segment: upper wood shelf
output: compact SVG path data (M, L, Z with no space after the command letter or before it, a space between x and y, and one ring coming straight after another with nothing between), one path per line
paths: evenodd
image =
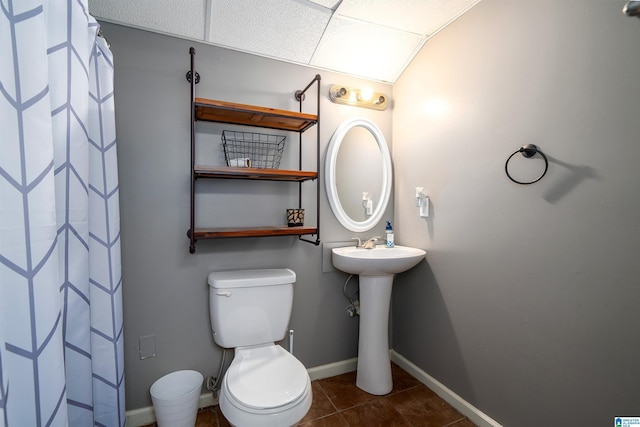
M287 170L260 168L230 167L223 166L217 167L212 166L194 165L194 174L196 178L220 178L264 180L301 182L316 179L318 175L318 172L309 171Z
M195 116L196 120L208 121L242 125L284 130L299 132L303 132L318 122L318 115L276 109L201 98L195 98Z
M195 232L188 231L187 235L197 240L204 239L213 239L233 237L258 237L281 236L286 236L317 235L318 231L317 227L268 227L252 227L230 228L201 228L195 229Z

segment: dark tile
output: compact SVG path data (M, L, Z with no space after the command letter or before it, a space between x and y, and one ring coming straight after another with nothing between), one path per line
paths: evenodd
M341 412L350 427L411 427L411 425L390 405L382 399L378 399Z
M392 372L394 383L393 391L384 397L369 394L356 387L356 371L312 382L313 398L312 407L298 425L302 427L377 427L405 427L409 426L422 427L477 427L429 389L393 363ZM199 411L195 427L231 427L217 405ZM155 423L147 427L156 427Z
M334 414L324 417L298 424L299 427L349 427L349 425L339 413L334 413Z
M335 407L339 410L350 408L375 399L379 397L366 392L356 387L356 373L355 371L317 381Z
M336 408L333 405L320 385L317 381L312 381L312 387L313 399L311 408L304 418L299 422L302 423L324 417L337 412Z
M216 407L210 407L204 408L198 411L195 427L217 427L218 425L216 410Z
M466 418L464 419L447 425L446 427L477 427L476 425L467 419Z
M427 387L421 385L389 396L384 399L390 405L414 426L419 427L441 427L466 418Z
M417 386L421 385L422 383L413 377L394 363L391 364L393 383L393 389L391 394L411 388Z
M217 405L213 408L215 408L216 416L218 423L218 427L231 427L231 423L225 418L221 410L220 409L219 405Z

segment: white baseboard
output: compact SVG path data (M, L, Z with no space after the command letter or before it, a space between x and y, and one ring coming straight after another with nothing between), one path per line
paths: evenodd
M425 385L462 414L479 427L502 427L500 424L473 406L437 380L429 375L403 356L391 349L390 354L391 360L412 376ZM331 377L357 370L357 358L353 358L307 369L312 381ZM126 426L131 427L138 427L150 424L156 421L153 406L132 410L126 412ZM217 400L212 393L205 393L200 396L199 409L219 404Z
M391 360L408 373L425 385L462 414L479 427L503 427L499 423L488 416L479 410L434 378L429 375L407 359L392 349L390 353Z
M153 406L152 406L126 411L126 427L138 427L147 425L155 422L156 420ZM219 404L217 398L213 398L213 393L204 393L200 395L198 407L203 408Z
M343 374L349 372L355 371L357 368L357 358L353 358L345 360L328 364L315 367L307 369L310 377L311 381L327 378L334 376Z

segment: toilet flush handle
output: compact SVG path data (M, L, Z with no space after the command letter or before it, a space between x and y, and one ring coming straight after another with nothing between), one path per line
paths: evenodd
M222 296L229 297L232 295L232 292L227 290L218 290L217 292L216 290L216 295Z

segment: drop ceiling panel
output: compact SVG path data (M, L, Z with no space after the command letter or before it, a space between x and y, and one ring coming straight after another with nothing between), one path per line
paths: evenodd
M422 45L425 38L421 36L340 16L334 16L329 24L313 58L310 65L326 68L371 79L392 82L398 77L408 62Z
M131 26L184 37L202 40L204 36L205 14L205 0L183 0L179 1L171 0L91 0L89 4L89 10L92 15L106 20Z
M380 81L394 82L413 58L426 39L468 10L481 0L179 0L89 0L89 12L98 19L161 33L198 40L237 50Z
M211 29L211 42L231 48L300 63L308 64L331 16L331 10L313 3L293 0L215 0L212 6Z
M336 11L337 14L405 31L423 35L428 35L432 34L441 27L465 11L480 0L400 0L396 1L382 0L343 0Z

